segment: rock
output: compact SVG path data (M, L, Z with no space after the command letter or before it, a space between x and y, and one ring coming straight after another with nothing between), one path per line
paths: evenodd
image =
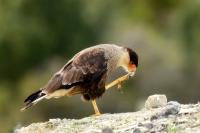
M162 107L166 105L167 103L167 97L165 95L155 94L157 95L153 95L149 96L145 103L145 108L148 109Z
M164 111L166 116L171 115L175 115L179 113L181 107L180 103L179 103L175 101L170 101L169 103L168 101L166 108L165 106Z
M151 123L146 123L142 125L148 129L152 129L153 128L153 124Z
M112 129L108 128L104 128L102 131L102 133L113 133Z
M200 104L192 104L184 105L174 101L171 101L161 107L157 108L152 108L148 110L144 109L136 112L125 113L109 114L103 114L100 116L96 116L87 117L80 119L50 119L49 121L41 123L33 123L26 127L21 127L17 126L17 129L14 130L14 133L145 133L154 133L152 132L161 133L165 133L169 132L171 133L175 132L180 133L198 133L200 130Z
M133 131L133 133L141 133L141 130L139 128L135 128Z
M157 119L161 117L168 117L170 115L174 115L178 114L178 113L180 110L181 106L178 102L172 101L170 102L168 102L167 105L153 115L152 114L151 120L153 120Z

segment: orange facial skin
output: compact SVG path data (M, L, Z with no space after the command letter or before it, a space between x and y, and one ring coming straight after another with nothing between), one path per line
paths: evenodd
M128 68L129 72L135 72L136 70L136 65L131 63L128 65Z

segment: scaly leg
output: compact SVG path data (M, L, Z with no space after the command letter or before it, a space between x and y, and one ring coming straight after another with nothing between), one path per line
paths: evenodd
M128 80L131 74L129 73L117 79L105 86L106 90L107 90L116 85L118 85L118 89L119 88L121 87L121 83L126 80Z
M96 100L92 100L92 104L95 112L94 116L98 116L102 114L100 112L97 105Z

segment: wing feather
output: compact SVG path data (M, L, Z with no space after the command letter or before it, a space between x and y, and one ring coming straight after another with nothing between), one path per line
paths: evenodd
M97 49L89 50L85 52L80 52L82 53L77 55L69 62L55 75L52 78L48 83L44 89L48 94L48 92L52 92L57 90L64 86L73 86L74 84L81 83L85 81L93 75L99 75L99 73L106 72L107 70L107 60L105 56L104 50L100 49Z
M75 58L73 59L72 64L71 62L72 68L69 70L63 70L63 77L62 84L67 85L69 85L77 82L81 82L85 80L85 78L86 78L91 75L97 73L104 71L107 69L107 60L105 56L104 50L100 49L91 50L81 54Z

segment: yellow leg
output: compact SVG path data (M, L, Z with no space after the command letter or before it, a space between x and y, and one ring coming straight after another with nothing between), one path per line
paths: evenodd
M131 74L129 73L117 79L105 86L106 90L107 90L112 87L116 85L118 85L118 89L119 88L121 87L121 83L126 80L128 80Z
M122 82L129 79L130 76L134 76L130 73L127 74L117 79L109 84L105 86L106 91L107 90L112 87L116 85L118 85L118 87L120 87ZM97 104L95 100L92 100L92 103L95 113L94 115L97 116L101 115L101 114L98 108Z
M95 114L93 115L98 116L102 114L100 112L97 105L96 100L92 100L92 104L95 112Z

